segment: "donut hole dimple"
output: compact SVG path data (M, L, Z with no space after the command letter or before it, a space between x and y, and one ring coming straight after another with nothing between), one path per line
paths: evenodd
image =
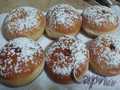
M115 46L112 44L110 44L110 48L111 50L115 50Z
M105 14L107 12L104 10L102 10L102 13Z
M15 51L16 53L20 53L21 52L21 48L16 48Z
M65 56L70 56L71 55L71 51L68 49L64 49L64 51L63 51Z

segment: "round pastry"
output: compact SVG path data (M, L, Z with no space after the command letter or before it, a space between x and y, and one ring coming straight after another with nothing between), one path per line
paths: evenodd
M89 46L90 58L90 66L93 70L94 71L99 74L102 75L106 76L110 76L120 74L120 39L119 39L120 37L118 37L114 34L104 34L106 35L102 35L97 38L97 39L90 42L88 48Z
M49 9L48 10L46 16L46 24L47 22L46 27L46 32L48 36L49 37L53 38L57 38L65 35L73 35L77 34L80 30L82 21L82 17L80 13L77 11L79 10L77 10L71 6L64 4L60 4L56 5L52 7Z
M36 9L37 8L29 7L19 7L15 9L10 12L6 17L3 23L3 25L2 30L3 34L7 40L9 40L13 39L17 37L26 37L30 38L34 40L36 40L43 34L45 26L46 26L46 19L42 12L41 11Z
M117 30L118 24L119 19L118 16L117 16L112 13L112 9L104 6L100 6L96 5L98 6L93 6L86 8L83 12L82 17L83 15L83 20L82 27L85 32L89 35L93 36L97 36L101 34L110 32L115 31Z
M44 58L44 54L42 49L39 44L36 43L30 39L26 38L21 38L23 37L14 39L3 46L0 50L0 82L6 85L11 86L19 86L24 85L29 83L37 77L43 69L45 61Z
M65 36L65 37L60 38L59 41L55 42L49 47L48 48L46 51L46 57L47 57L45 66L45 70L48 76L51 79L56 82L62 84L66 84L73 83L75 81L79 81L84 74L85 74L88 69L89 56L88 51L86 48L86 45L84 44L72 37Z

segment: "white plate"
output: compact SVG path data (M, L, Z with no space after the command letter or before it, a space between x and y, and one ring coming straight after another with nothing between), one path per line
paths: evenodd
M103 77L95 74L89 71L87 72L85 76L81 81L80 83L76 84L67 85L63 85L57 84L50 80L46 75L44 71L43 71L41 75L35 80L30 84L26 86L14 88L7 87L1 84L0 85L0 90L85 90L89 89L94 90L103 90L101 89L110 90L119 90L120 88L120 75L111 77ZM49 39L44 36L42 36L38 41L43 48L44 49L53 41ZM7 42L2 35L1 30L1 28L0 31L0 47L1 47ZM86 38L84 35L80 34L79 35L75 36L83 42L85 42L91 39ZM1 27L4 19L7 14L1 14L0 16L0 29ZM117 31L117 35L120 35L120 31L119 34ZM113 10L114 12L114 9Z

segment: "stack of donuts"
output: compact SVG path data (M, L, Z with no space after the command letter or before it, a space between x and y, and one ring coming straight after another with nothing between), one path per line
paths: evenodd
M88 7L83 10L74 8L75 7L65 4L59 4L51 7L45 13L37 8L28 6L24 7L19 7L9 12L4 21L2 27L2 33L5 38L8 42L0 49L0 82L6 85L11 86L20 86L25 85L31 82L44 70L49 78L56 83L65 84L75 83L79 82L89 69L96 73L100 75L107 76L120 75L120 39L113 33L118 31L119 21L119 17L112 13L112 9L104 6L92 6ZM40 45L37 41L42 35L44 35L53 41L44 51ZM88 37L92 39L88 42L84 43L75 37L79 33L83 34Z

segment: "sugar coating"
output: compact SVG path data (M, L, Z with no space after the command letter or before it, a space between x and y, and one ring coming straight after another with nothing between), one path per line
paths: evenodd
M33 40L25 38L18 38L16 39L15 39L9 42L3 47L0 50L0 76L6 77L11 75L13 73L21 73L25 67L27 67L29 65L28 62L36 65L40 63L38 61L33 59L35 54L36 55L43 53L42 52L42 50L39 44L35 43ZM30 69L26 69L27 72ZM24 71L25 73L25 70Z
M47 14L46 14L48 22L48 30L54 30L51 28L56 28L56 25L60 25L59 24L64 26L64 27L68 28L73 25L73 24L75 21L76 20L81 19L80 15L81 17L81 12L83 11L78 10L71 6L66 4L59 4L57 5L56 5L52 7L49 9L48 10Z
M87 19L91 21L89 22L94 21L97 26L101 26L105 23L110 23L114 25L116 25L118 22L118 16L116 16L116 15L112 13L112 9L104 6L100 6L97 5L89 7L88 8L84 10L83 15L84 17L89 18Z
M68 37L63 37L59 39L60 40L54 43L48 48L47 53L48 59L45 61L48 63L53 62L52 69L54 73L62 75L70 75L72 71L75 68L77 68L81 65L79 64L85 63L86 60L88 60L88 52L86 48L86 45L82 43L78 40L77 41L74 37L70 37L66 36ZM53 53L56 49L60 49L62 50L66 49L70 50L70 54L71 55L67 56L62 52L57 53ZM48 56L52 55L53 54L58 57L58 59L54 61L55 60L51 61L53 60Z
M7 29L7 30L12 31L17 31L15 32L19 31L17 32L23 31L27 31L32 29L30 28L33 28L34 26L34 28L39 26L40 24L40 22L37 17L39 17L39 13L37 12L39 12L36 8L30 7L19 7L11 11L7 17L6 17L5 21L5 25Z
M98 60L102 59L103 57L105 59L108 65L112 66L116 66L120 65L120 37L115 35L116 34L107 34L105 35L100 37L96 40L97 44L96 47L100 47L101 49L100 48L100 53L98 53L99 55Z

